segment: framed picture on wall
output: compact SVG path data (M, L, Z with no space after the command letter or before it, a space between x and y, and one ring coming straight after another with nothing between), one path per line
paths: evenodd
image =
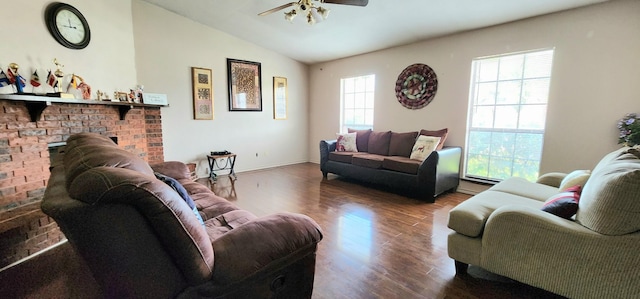
M228 80L229 98L229 111L262 111L261 82L261 64L258 62L253 62L234 59L227 59Z
M212 85L212 70L204 68L192 67L192 78L194 113L194 119L199 120L212 120L214 117L213 94Z
M287 90L287 78L281 77L273 77L273 118L277 120L283 120L287 119L287 95L288 97Z

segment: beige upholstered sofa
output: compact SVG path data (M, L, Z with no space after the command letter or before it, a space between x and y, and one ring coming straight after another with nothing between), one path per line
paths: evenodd
M450 211L448 226L453 230L448 239L448 254L455 260L457 274L464 274L469 264L473 264L500 275L571 298L640 298L640 154L638 150L626 147L606 155L595 167L583 187L578 206L577 214L572 218L566 219L541 210L545 200L558 193L563 176L556 173L541 176L536 184L517 178L510 178L460 204Z

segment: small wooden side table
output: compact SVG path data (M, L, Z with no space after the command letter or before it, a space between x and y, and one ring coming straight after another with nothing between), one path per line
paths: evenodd
M218 174L215 173L215 171L229 170L229 174L230 178L237 179L237 175L235 173L234 169L236 158L236 154L231 153L223 155L207 155L210 173L210 177L214 182L217 178Z

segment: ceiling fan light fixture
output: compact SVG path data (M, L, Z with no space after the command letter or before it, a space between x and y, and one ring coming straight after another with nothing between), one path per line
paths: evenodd
M330 12L330 9L326 9L322 7L318 7L317 10L317 11L323 19L327 19L328 16Z
M297 14L296 10L294 9L289 12L285 12L284 14L285 16L285 20L286 20L290 22L294 19Z
M313 7L314 8L311 8L309 12L312 16L313 18L316 22L320 22L324 20L324 19L320 13L318 12L317 8Z
M311 12L310 10L307 15L307 22L309 25L313 25L317 22L316 21Z

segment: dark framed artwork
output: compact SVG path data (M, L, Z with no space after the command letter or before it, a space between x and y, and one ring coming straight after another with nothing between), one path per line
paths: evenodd
M229 111L262 111L261 76L261 64L258 62L253 62L227 58L229 100Z
M212 120L214 117L213 94L212 85L212 70L204 68L192 67L192 80L194 112L194 119L199 120Z

